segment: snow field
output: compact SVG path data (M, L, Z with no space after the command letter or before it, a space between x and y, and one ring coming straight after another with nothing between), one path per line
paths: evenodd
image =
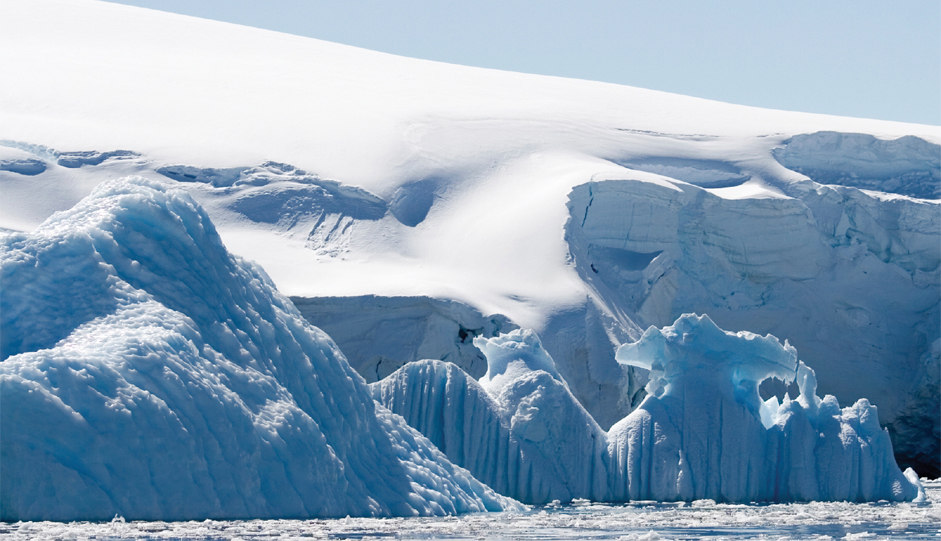
M427 408L407 413L449 456L456 451L503 489L529 501L644 492L683 499L713 492L729 499L873 498L910 493L889 463L882 425L889 427L900 462L937 476L941 428L938 387L941 376L941 216L938 212L939 128L763 110L614 85L498 72L401 58L319 41L86 0L9 0L0 19L0 61L13 84L0 86L0 229L3 239L2 350L4 459L47 465L0 478L2 508L36 518L58 507L65 516L109 517L114 509L128 509L127 518L444 513L515 505L481 486L373 401L357 370L371 383L402 367L383 391L394 408ZM702 379L723 392L703 397L672 376L647 390L648 368L617 364L616 348L639 341L650 325L666 329L686 313L708 314L719 326L787 338L814 369L820 389L852 407L813 396L806 370L792 369L806 400L773 405L756 400L748 378ZM427 357L450 360L475 378L485 374L483 346L518 326L535 330L542 343L501 339L492 356L510 347L534 364L508 362L496 396L448 364L404 364ZM303 316L333 319L338 346L309 326L274 284L300 305ZM702 437L723 431L735 453L681 439L687 422ZM755 456L756 444L777 460L773 483L758 483L773 467L755 461L745 473L734 466ZM616 492L602 482L603 456L614 456L625 474ZM441 424L467 421L487 447L443 431ZM603 445L605 432L624 436L616 453ZM411 378L436 384L426 391L401 386ZM810 459L823 468L818 476L796 462ZM777 487L779 496L764 496L755 484ZM67 435L71 446L58 445L53 434ZM106 182L136 174L145 181ZM257 260L266 272L228 252Z

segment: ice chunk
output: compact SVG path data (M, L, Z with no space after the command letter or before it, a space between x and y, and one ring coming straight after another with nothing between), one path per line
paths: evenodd
M535 334L529 329L515 331L492 338L476 337L474 342L488 358L488 373L479 384L454 364L431 360L409 363L385 379L371 385L376 400L403 416L410 425L423 433L454 461L499 492L528 503L544 503L587 497L602 501L606 495L605 444L604 433L571 393Z
M914 474L902 474L894 460L888 434L878 424L876 408L864 399L842 411L834 396L816 397L817 382L813 370L798 359L794 348L770 335L722 331L706 316L685 315L665 329L649 328L637 342L619 347L617 361L651 371L648 395L639 408L604 433L574 398L533 331L519 330L494 338L474 340L487 357L489 370L479 384L453 364L429 360L410 363L372 387L374 397L432 440L453 461L465 467L500 492L533 504L586 498L598 501L669 500L728 502L834 500L864 501L916 499L921 490ZM760 400L757 385L769 377L797 383L798 398Z
M637 342L619 347L617 361L651 368L650 395L636 411L611 428L608 435L611 455L616 464L617 479L612 488L614 499L686 500L707 498L719 501L912 500L918 495L918 486L903 475L896 464L887 432L879 426L876 408L864 399L841 411L834 396L816 397L816 377L811 369L797 360L795 349L769 335L763 337L746 332L731 333L720 330L707 316L683 315L670 327L648 329ZM757 384L770 377L797 382L801 393L796 401L786 396L782 405L775 400L760 401Z
M141 178L106 182L71 210L55 214L33 233L4 236L0 256L4 293L0 301L2 335L0 373L3 472L0 495L3 520L108 520L116 514L131 520L369 515L428 515L514 508L517 504L498 495L452 463L427 440L372 400L367 387L326 334L309 325L259 267L228 254L206 213L187 194Z
M560 383L566 385L556 369L554 361L544 349L537 335L531 329L519 329L493 338L475 337L474 344L487 356L488 370L479 382L493 395L499 395L505 387L524 374L535 371L543 371Z

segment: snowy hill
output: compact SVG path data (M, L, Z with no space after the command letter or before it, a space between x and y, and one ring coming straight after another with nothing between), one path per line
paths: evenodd
M205 207L229 251L258 262L316 326L344 321L338 342L353 366L371 381L423 356L455 361L475 377L484 374L473 336L489 337L517 326L536 330L574 395L604 430L638 407L647 381L645 371L616 364L614 350L638 338L648 325L667 326L685 312L707 313L720 327L786 338L816 370L821 391L849 404L864 396L879 406L880 422L890 428L900 463L914 466L924 475L938 475L941 260L941 131L937 127L764 110L614 85L501 72L409 59L293 36L93 1L10 0L0 21L0 60L8 83L0 87L0 228L29 232L56 211L69 209L103 180L133 174L177 185ZM423 340L401 340L400 333L418 333ZM370 345L384 340L391 346L381 353Z

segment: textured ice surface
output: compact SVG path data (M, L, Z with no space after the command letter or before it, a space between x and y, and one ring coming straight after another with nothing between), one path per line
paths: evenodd
M916 137L904 137L893 140L882 140L867 134L848 134L831 132L798 135L786 141L783 147L774 151L774 157L784 166L799 172L822 184L835 184L901 194L917 198L932 199L941 199L941 147Z
M605 430L638 406L645 371L616 364L614 349L637 339L648 325L669 326L683 312L707 313L722 327L787 337L815 369L822 387L848 405L865 396L880 405L880 422L891 430L899 459L925 475L941 475L940 347L941 245L937 192L939 127L758 109L616 85L495 71L403 58L305 38L102 2L6 0L0 23L0 62L10 83L0 89L0 189L0 229L30 231L56 211L69 209L102 180L134 174L176 183L205 207L230 250L261 263L284 294L305 299L373 296L389 313L374 320L414 319L414 306L383 303L382 298L403 297L461 301L482 314L499 314L538 333L573 394ZM425 354L474 353L465 345L452 347L454 327L449 322L407 348L399 340L393 363L365 364L366 375ZM62 166L58 149L79 152L91 161L76 169ZM372 336L365 325L343 342L365 344ZM115 149L130 149L141 156L115 157L90 165Z
M831 394L821 399L816 395L817 383L813 371L797 359L796 349L770 335L764 337L747 332L729 333L718 328L707 316L686 315L664 329L649 328L636 343L622 345L617 351L617 361L650 369L649 396L633 413L612 427L608 434L611 456L614 463L613 499L695 500L706 499L735 502L835 500L858 501L917 499L920 486L897 468L887 431L879 427L876 407L864 399L843 410ZM757 386L768 377L797 382L800 394L795 400L760 399Z
M797 359L796 349L772 336L723 332L706 316L684 315L665 329L649 328L637 342L620 346L617 360L649 371L648 395L638 408L605 433L577 401L532 330L519 330L490 339L479 337L474 340L488 358L488 371L478 384L455 365L434 361L412 362L371 387L375 398L433 441L450 458L498 491L529 504L585 498L595 501L689 501L707 499L725 502L839 500L855 501L914 500L923 497L914 472L902 473L896 464L887 432L879 426L876 408L864 399L842 410L834 396L816 397L817 383L813 371ZM770 378L797 383L800 395L795 399L759 398L759 383Z
M119 514L130 519L163 519L438 514L503 509L515 506L453 465L429 442L371 399L367 386L325 334L307 323L258 266L228 254L206 213L186 194L147 180L132 178L104 183L72 210L54 215L33 233L7 235L2 244L2 360L0 372L2 474L0 492L3 520L101 520Z
M375 398L425 435L454 462L461 465L497 491L527 503L546 503L556 500L570 501L580 497L605 498L605 475L601 459L605 450L603 432L570 392L534 333L528 330L517 330L494 338L475 337L475 342L487 356L489 370L479 384L454 364L431 360L409 363L385 379L371 385Z
M424 359L437 359L456 364L474 378L482 377L488 368L486 358L474 343L475 336L491 337L518 327L499 314L486 316L469 306L462 303L425 297L365 297L321 297L312 299L297 297L291 299L305 318L314 325L328 333L344 353L351 365L370 383L384 378L408 362Z
M552 504L534 507L522 512L506 512L445 517L377 518L314 520L197 521L185 522L127 522L120 520L92 523L26 522L0 525L0 539L12 541L78 539L121 539L146 540L176 539L211 540L381 539L500 541L599 540L635 541L678 540L805 540L827 541L836 539L874 541L891 539L935 541L941 533L941 482L924 480L931 501L925 503L891 502L854 503L844 502L823 502L759 505L723 504L706 500L684 503L635 502L628 504L604 504L580 501L567 505Z
M880 420L895 433L906 464L935 475L941 448L938 353L932 344L939 339L941 284L941 215L935 202L900 197L882 198L852 188L796 185L785 188L794 197L769 197L761 199L727 199L693 186L672 187L630 179L597 181L577 187L571 193L566 234L580 276L591 286L611 313L627 313L637 325L668 325L684 312L706 313L724 328L740 328L787 337L816 372L828 392L849 403L865 396L880 406ZM579 384L572 387L591 413L610 410L612 401L587 400ZM631 411L620 401L622 415Z

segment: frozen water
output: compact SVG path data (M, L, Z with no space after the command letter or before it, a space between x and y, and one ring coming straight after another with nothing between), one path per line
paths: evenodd
M5 235L0 253L2 268L0 392L2 419L0 498L3 520L99 520L119 514L131 519L420 515L506 509L518 506L455 467L420 435L371 399L367 386L325 334L307 323L258 266L228 254L206 213L187 194L138 177L104 183L72 210L55 214L33 233Z
M360 297L326 297L312 298L292 297L292 301L307 320L327 333L341 349L352 366L370 383L383 379L407 363L423 359L440 359L457 365L475 379L482 377L487 369L486 357L473 343L476 336L490 337L516 329L515 325L499 314L486 316L465 303L422 297L388 297L364 296Z
M604 434L591 417L573 397L534 333L528 330L517 330L494 338L477 337L474 341L487 357L489 369L479 384L454 364L431 360L409 363L385 379L371 385L375 398L425 435L454 462L461 465L497 491L528 503L547 503L554 500L568 501L580 497L605 498L604 466L601 462L604 450Z
M924 480L931 501L922 504L878 502L868 503L822 502L761 505L722 504L709 501L697 501L690 504L667 504L652 502L637 502L629 504L601 504L581 501L568 505L553 504L533 507L525 511L422 518L353 518L322 520L290 520L147 522L106 521L98 523L78 522L73 523L29 522L0 524L0 539L5 541L78 539L131 540L189 539L193 541L317 539L380 539L501 541L508 540L617 540L621 541L686 540L856 540L875 541L896 539L934 541L941 535L941 482Z
M941 230L938 191L938 127L755 109L622 86L477 69L397 57L309 39L101 2L6 0L0 24L0 61L11 84L0 85L0 229L30 232L55 212L69 209L103 180L135 174L176 184L204 206L230 250L260 262L284 294L297 298L373 298L373 321L411 320L409 328L428 328L420 341L397 340L390 363L365 345L372 337L369 325L351 326L343 342L359 344L357 365L370 379L406 360L435 356L481 368L474 345L454 342L456 318L418 317L411 303L383 303L391 297L461 301L480 314L503 314L516 325L535 329L572 394L604 430L638 407L646 380L645 370L615 363L615 348L638 339L648 325L669 326L681 313L708 313L720 326L788 337L815 371L821 387L847 405L865 396L879 405L879 422L890 429L899 459L932 477L940 474ZM140 153L118 156L115 148Z
M801 173L822 184L834 184L902 194L917 198L932 199L941 199L941 147L916 137L903 137L892 141L881 140L867 134L847 134L831 132L798 135L786 141L783 147L774 151L774 157L783 165Z
M797 358L797 350L774 337L721 331L707 316L683 315L671 327L648 329L637 342L620 346L617 361L649 371L648 396L635 410L605 433L575 398L533 331L519 330L492 338L476 337L474 342L487 357L488 371L477 383L454 364L431 360L410 363L371 387L375 398L433 441L446 455L499 492L530 504L586 498L596 501L658 500L666 501L710 499L727 502L837 500L859 501L920 499L923 495L914 472L901 473L895 461L887 432L878 425L876 408L864 399L842 410L834 396L818 397L815 374ZM797 383L800 396L779 403L776 396L762 402L758 390L761 382L770 378Z
M861 501L888 500L910 500L920 497L920 486L897 467L887 431L879 427L876 408L865 399L841 410L834 396L817 397L817 382L813 371L797 359L796 349L772 336L760 336L747 332L723 332L706 316L686 315L664 329L649 328L636 343L622 345L616 354L619 362L650 369L649 395L639 408L611 428L608 434L611 455L616 461L613 499L694 500L706 498L730 502L836 500ZM787 395L781 405L775 396L762 403L757 386L768 377L798 384L800 395L793 401Z
M668 325L684 312L706 313L721 326L787 337L813 367L826 392L851 403L865 396L879 405L880 421L891 428L908 465L934 476L941 451L938 348L939 327L941 217L936 202L899 197L881 198L847 187L781 185L790 197L770 196L759 199L730 199L693 186L669 186L625 178L621 180L600 180L576 187L570 195L566 236L580 276L593 288L610 314L628 314L636 325ZM574 382L573 391L597 419L616 408L626 415L635 405L615 397L590 395L596 378ZM573 356L558 356L551 350L563 370ZM614 364L608 357L599 361Z

